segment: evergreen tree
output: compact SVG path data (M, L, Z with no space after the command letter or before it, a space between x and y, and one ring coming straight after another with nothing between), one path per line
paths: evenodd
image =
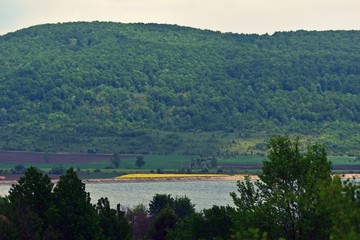
M7 199L9 208L5 211L8 223L14 228L18 239L40 239L50 235L57 236L57 234L52 225L52 219L54 210L52 193L53 185L49 177L36 169L30 166L26 171L24 176L20 178L17 184L13 184L9 192Z
M71 168L66 171L65 175L61 176L59 181L54 189L54 196L55 204L59 212L58 218L53 219L63 238L66 239L101 239L101 229L99 223L99 219L96 213L95 206L91 205L89 193L85 191L85 184L79 179L74 170Z

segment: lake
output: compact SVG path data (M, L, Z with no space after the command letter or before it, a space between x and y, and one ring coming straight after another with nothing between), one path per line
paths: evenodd
M210 208L214 205L223 206L229 205L234 206L232 199L228 193L237 191L236 181L191 181L187 182L140 182L102 183L86 183L86 191L89 192L93 203L95 204L100 197L108 197L112 208L116 208L116 206L119 202L123 207L132 207L141 204L147 206L156 193L163 194L171 194L173 197L178 196L187 196L195 206L198 211L206 208ZM7 195L11 185L0 185L0 196L4 196ZM359 185L360 178L353 180Z
M190 181L188 182L143 182L121 183L90 183L86 184L86 191L90 192L90 195L93 203L96 203L99 198L104 197L108 197L112 208L115 208L118 203L125 207L132 207L141 204L147 206L156 193L163 194L170 194L173 196L187 196L195 206L196 210L201 210L205 208L210 208L214 205L225 206L227 205L234 206L229 193L237 190L236 181ZM10 188L10 185L0 185L0 195L2 196L7 195Z

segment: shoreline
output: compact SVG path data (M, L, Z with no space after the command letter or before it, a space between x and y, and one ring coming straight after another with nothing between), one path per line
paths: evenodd
M227 176L212 176L200 177L202 176L196 177L160 177L148 178L150 177L144 178L115 178L81 179L83 183L88 184L88 183L92 184L101 183L132 183L155 182L180 182L203 181L241 181L245 179L245 176L249 176L251 180L259 180L259 177L256 175L231 175ZM354 174L334 174L331 176L338 176L342 179L360 179L360 173L356 173ZM15 184L19 181L15 180L0 180L0 185L10 185ZM51 181L56 184L58 182L58 178Z
M136 178L108 178L86 179L81 179L83 183L88 184L88 183L92 184L101 183L130 183L153 182L179 182L202 181L239 181L244 180L246 175L231 175L227 176L214 176L200 177L202 176L196 177L158 177ZM16 184L18 180L0 180L0 185L7 185ZM259 179L257 175L249 175L251 180L255 180ZM52 182L57 183L59 179L53 179Z
M202 177L200 176L196 177L190 176L192 177L157 177L151 178L153 177L137 178L122 178L100 179L83 179L84 184L85 183L108 183L129 182L179 182L200 181L239 181L244 180L246 175L231 175L227 176L210 176ZM252 180L255 180L259 179L257 175L249 175Z

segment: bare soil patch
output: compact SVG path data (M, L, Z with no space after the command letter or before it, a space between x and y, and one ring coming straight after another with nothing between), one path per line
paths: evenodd
M10 151L0 151L0 163L18 164L31 163L45 163L46 154L48 159L48 163L64 164L69 163L88 163L106 161L110 160L114 156L111 154L95 154L73 153L56 153L34 152ZM121 154L119 158L132 158L138 155L132 154Z

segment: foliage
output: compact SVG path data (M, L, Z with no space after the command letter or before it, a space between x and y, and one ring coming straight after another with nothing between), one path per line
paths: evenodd
M222 33L169 25L147 24L129 24L98 22L51 24L36 26L0 36L0 147L6 150L67 151L73 148L91 152L105 151L110 153L119 147L126 152L141 150L165 154L179 151L199 151L191 143L187 150L181 149L188 144L185 138L178 138L180 132L212 131L219 138L217 131L244 135L265 130L271 133L292 133L321 136L321 140L335 152L342 153L358 152L360 93L359 85L360 67L359 31L315 31L277 32L272 35L253 35ZM211 138L208 146L209 156L218 153L219 145ZM163 137L155 136L164 132L168 133ZM264 133L263 138L267 137L269 133ZM206 145L205 139L200 139Z
M136 160L135 165L139 168L140 168L145 165L144 156L142 155L140 155L136 157Z
M173 198L170 194L156 194L150 202L149 205L149 210L150 216L154 219L151 227L149 230L149 235L151 239L168 239L170 233L175 227L179 219L185 219L189 217L193 214L195 214L195 205L191 203L190 199L186 196Z
M96 213L95 207L90 203L90 195L85 190L85 185L77 176L75 171L71 168L66 171L65 175L61 176L59 181L54 189L55 206L59 209L57 218L53 221L57 223L58 228L65 239L100 239L101 228L99 226L99 219Z
M42 236L57 235L56 231L53 230L52 221L54 207L52 203L53 198L52 193L53 185L50 180L50 178L37 170L37 169L30 167L26 171L24 176L20 178L17 184L13 184L9 192L9 196L7 198L8 204L8 209L5 209L5 213L8 220L9 227L14 229L17 236L14 238L26 239L31 235L31 238L41 238Z
M0 235L1 239L131 239L132 234L131 229L119 205L116 210L110 208L109 201L105 198L100 199L96 208L90 202L90 196L85 190L85 185L77 176L73 169L68 169L60 179L54 188L48 176L30 166L26 171L24 176L20 178L17 184L13 184L7 197L0 199Z
M321 203L319 192L321 188L329 185L330 181L330 163L327 159L324 147L320 145L314 145L309 147L305 155L301 154L299 140L292 140L288 137L278 136L270 139L269 146L269 160L265 161L263 165L263 170L260 176L260 180L254 183L247 179L243 182L238 182L238 188L239 198L234 192L231 195L237 208L238 220L236 224L236 234L238 238L247 237L258 230L260 231L260 236L265 232L270 239L277 239L281 237L288 239L324 239L328 238L330 226L328 215L329 213L320 207Z
M149 204L149 210L150 216L155 217L158 215L161 210L167 207L169 207L172 209L174 205L174 198L169 194L155 194Z
M126 211L126 218L127 218L132 229L134 239L138 240L143 239L144 239L149 230L151 225L152 225L152 220L153 219L148 216L148 211L145 205L141 204L140 204Z
M178 218L174 211L168 206L167 206L161 210L156 216L154 220L153 224L149 231L149 235L150 239L159 240L164 240L168 239L168 236L170 232L175 226L178 219Z
M196 239L210 239L225 240L230 239L234 223L233 218L235 212L235 208L220 206L214 206L209 209L205 209L199 213L194 213L186 218L178 222L175 228L171 231L169 239L179 240Z
M149 210L150 216L155 217L159 214L160 211L167 207L169 207L176 215L180 220L189 216L195 212L195 205L191 203L191 201L188 197L184 196L178 197L180 196L176 196L175 199L169 194L155 194L149 204Z
M202 214L197 212L182 220L178 221L174 229L171 230L169 234L169 239L179 240L196 239L205 239L207 238L203 237L207 235L204 223L204 218Z
M132 240L132 231L123 211L120 210L120 204L118 204L116 209L111 209L110 204L107 198L99 199L96 207L99 218L100 226L103 231L103 239L109 240L116 239L123 239Z
M106 239L113 239L113 232L108 231L111 225L105 227L99 224L99 220L104 221L106 218L104 211L109 210L111 216L114 210L106 209L107 205L99 205L99 214L91 204L89 194L85 192L85 186L77 176L73 169L69 169L65 175L61 176L59 181L54 189L49 177L31 166L26 171L24 176L20 178L17 184L12 185L8 195L0 205L0 212L6 221L0 223L0 236L4 239L103 239L106 235ZM123 214L115 211L116 221L112 222L118 228L117 231L123 233L129 228ZM102 230L106 230L106 234L102 236ZM123 220L121 228L119 222Z
M337 175L332 181L330 185L326 188L321 189L322 208L326 209L330 214L330 220L332 224L332 228L330 234L330 239L343 239L354 240L360 238L360 187L356 184L355 180L351 180L349 179L343 182Z
M194 213L195 213L195 205L191 203L191 200L186 196L178 197L177 195L174 200L174 204L173 209L178 218L181 219L185 218L189 216Z
M111 161L115 168L119 168L121 161L121 160L120 156L118 152L114 152Z
M14 169L13 173L16 174L24 174L26 169L23 165L19 164L21 165L16 165L14 168Z
M65 173L65 169L61 166L57 166L59 167L55 167L48 171L49 174L63 174Z

